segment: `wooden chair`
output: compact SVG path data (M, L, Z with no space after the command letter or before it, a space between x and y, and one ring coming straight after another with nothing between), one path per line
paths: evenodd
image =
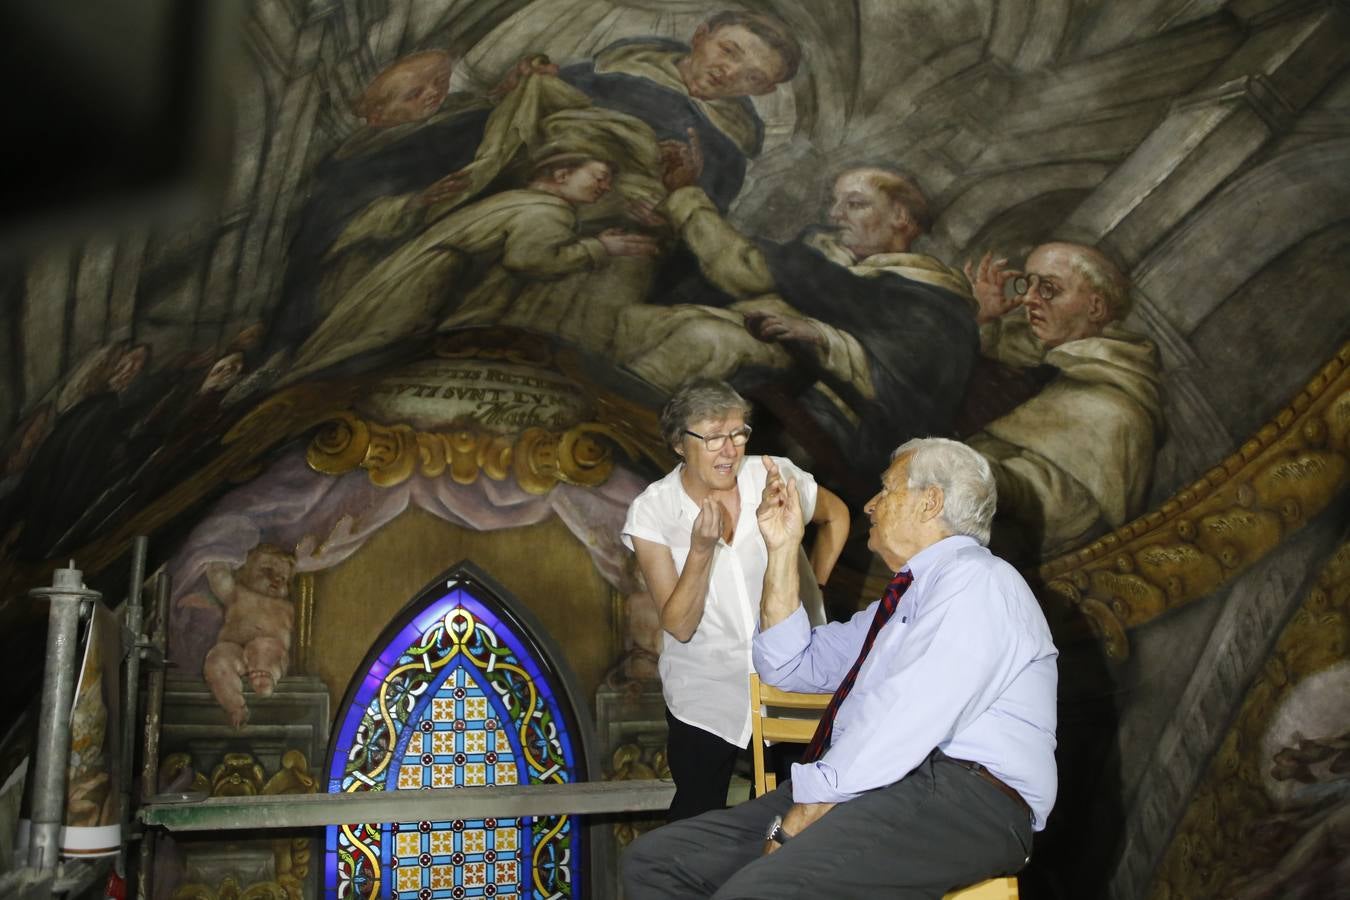
M750 675L752 725L752 750L755 773L755 788L757 797L776 788L776 775L766 767L765 740L793 743L808 743L813 735L820 714L828 704L831 695L788 692L763 684L756 673ZM943 900L1019 900L1018 886L1016 877L994 878L948 894Z

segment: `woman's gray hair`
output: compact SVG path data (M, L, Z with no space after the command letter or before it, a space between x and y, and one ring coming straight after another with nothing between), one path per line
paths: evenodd
M915 438L901 445L892 453L892 460L908 454L908 490L919 490L931 486L938 486L943 492L943 522L953 534L970 536L986 546L989 542L991 526L997 503L997 490L992 470L987 460L975 450L959 442L943 438Z
M748 424L751 410L750 404L727 383L717 379L701 377L692 379L681 384L670 398L661 412L660 424L663 437L671 448L678 446L690 424L702 419L721 418L733 411L740 412Z

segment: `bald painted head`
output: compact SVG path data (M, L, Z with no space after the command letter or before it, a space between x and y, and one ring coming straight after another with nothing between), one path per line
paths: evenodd
M1027 288L1021 297L1033 333L1049 349L1069 342L1099 335L1108 324L1123 318L1129 310L1129 280L1110 259L1095 248L1064 242L1056 242L1038 246L1028 258L1026 264Z

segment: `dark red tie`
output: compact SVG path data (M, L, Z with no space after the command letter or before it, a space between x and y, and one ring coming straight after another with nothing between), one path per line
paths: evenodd
M913 574L906 570L896 574L887 587L879 604L859 654L851 668L833 694L801 759L802 763L811 763L820 758L829 746L836 714L839 708L852 689L858 673L872 647L878 633L894 614L903 595L913 581Z

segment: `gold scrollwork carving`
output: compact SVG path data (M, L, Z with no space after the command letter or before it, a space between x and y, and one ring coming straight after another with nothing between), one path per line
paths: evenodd
M309 838L290 837L270 840L270 851L273 857L274 879L241 885L235 877L226 874L216 886L199 883L182 884L172 893L173 900L300 900L304 891L304 881L309 873L312 851ZM306 755L298 749L289 749L282 755L280 768L269 778L256 758L251 753L229 753L213 770L209 782L211 796L249 796L316 793L319 781L310 771ZM191 767L191 757L185 753L176 753L167 758L161 766L161 781ZM209 786L206 777L197 772L193 785Z
M344 412L336 415L323 425L312 439L307 454L307 461L311 468L321 473L334 475L349 471L362 463L365 459L371 443L369 428L363 420L350 413Z
M612 472L614 463L610 441L623 445L624 437L604 423L582 423L560 432L538 427L526 429L513 437L483 430L472 424L447 432L419 432L406 425L386 425L367 421L347 410L334 415L312 439L305 455L310 468L323 474L341 475L359 468L365 469L372 483L385 488L403 483L416 472L431 478L447 476L459 484L472 484L482 475L499 482L512 475L524 491L541 496L559 482L590 487L604 483Z
M1040 584L1061 586L1055 599L1066 599L1082 613L1087 627L1107 641L1108 656L1122 660L1129 654L1125 631L1172 609L1208 595L1250 567L1334 500L1350 480L1350 346L1347 342L1292 401L1233 454L1151 512L1086 547L1042 565L1037 573Z

